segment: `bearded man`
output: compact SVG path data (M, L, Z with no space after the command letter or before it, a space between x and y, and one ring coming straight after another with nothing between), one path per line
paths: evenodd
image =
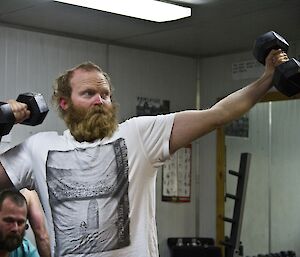
M28 210L27 203L25 198L20 192L12 190L5 190L0 193L0 257L39 257L38 253L36 249L30 242L30 241L24 238L25 232L27 225L26 223L27 219Z
M112 99L112 90L109 78L98 66L90 62L82 64L68 71L57 79L53 99L68 128L61 136L56 132L42 132L32 136L19 145L0 155L0 188L13 186L19 189L25 187L36 190L43 205L49 226L48 226L52 244L52 252L55 257L159 257L158 250L155 211L155 190L157 170L174 152L213 130L238 118L245 113L266 94L272 86L272 80L275 67L287 60L287 55L279 49L272 50L266 59L265 71L258 80L224 98L209 109L203 110L193 110L155 116L134 117L118 125L116 117L116 106ZM18 123L30 116L26 105L11 101L10 104Z

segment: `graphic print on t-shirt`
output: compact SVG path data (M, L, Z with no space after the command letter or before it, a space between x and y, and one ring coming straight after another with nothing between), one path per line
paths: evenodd
M69 151L50 151L48 155L47 164L47 180L50 202L54 224L56 246L55 251L55 256L62 256L68 254L75 254L98 253L121 248L130 245L129 230L128 170L127 148L124 139L119 139L109 144L97 146L91 148L81 149L76 149Z

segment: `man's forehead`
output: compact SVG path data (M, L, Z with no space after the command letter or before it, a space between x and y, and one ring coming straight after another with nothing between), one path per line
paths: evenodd
M27 214L27 207L26 203L20 206L13 202L11 199L8 198L3 201L2 206L0 213L0 215L5 216L12 214L13 215L17 213L25 213L25 217Z
M104 74L101 72L97 70L85 71L87 70L82 69L78 69L76 70L75 70L71 79L71 84L74 83L84 83L95 82L103 84L107 84L109 87L109 84Z

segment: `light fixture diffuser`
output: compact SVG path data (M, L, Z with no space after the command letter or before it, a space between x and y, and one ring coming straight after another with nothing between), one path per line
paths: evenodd
M74 5L85 7L89 8L118 14L152 21L159 22L163 22L175 20L191 16L191 8L154 0L55 0L53 1Z

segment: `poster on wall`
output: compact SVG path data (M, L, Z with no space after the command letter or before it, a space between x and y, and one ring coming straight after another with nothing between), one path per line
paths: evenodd
M235 120L225 126L225 136L237 137L244 138L248 138L249 136L249 115L248 113L238 119Z
M155 99L151 98L141 97L137 97L137 99L136 112L137 116L146 116L153 115L166 114L170 112L170 101L168 100Z
M162 178L162 201L181 202L190 202L191 192L191 166L192 146L190 145L178 150L172 157L172 158L165 163L163 167Z

